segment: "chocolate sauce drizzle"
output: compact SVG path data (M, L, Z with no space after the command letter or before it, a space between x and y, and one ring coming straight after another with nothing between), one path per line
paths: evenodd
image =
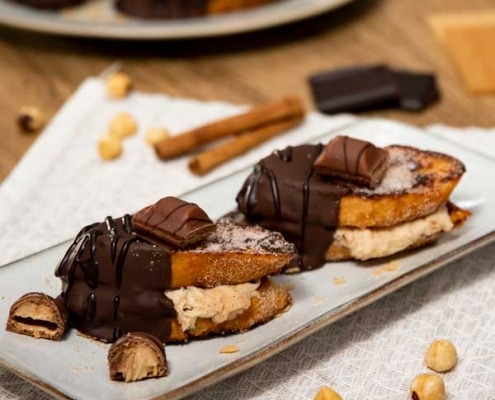
M281 151L276 152L259 162L255 167L253 172L247 179L237 198L238 208L246 217L249 222L257 224L269 229L281 232L287 240L295 244L298 249L300 256L290 265L305 269L312 269L324 265L326 251L332 242L334 233L338 223L338 216L340 208L340 200L349 190L343 185L324 178L314 173L313 164L323 149L323 145L304 145L296 147L289 147Z
M57 268L55 274L62 279L63 285L61 297L68 312L71 324L84 333L101 340L109 342L117 340L122 334L133 331L145 331L158 337L165 342L170 334L170 319L176 315L172 301L163 294L170 285L171 277L171 248L156 245L140 237L134 229L130 215L126 215L122 218L115 220L109 216L104 222L91 225L83 229L75 239Z

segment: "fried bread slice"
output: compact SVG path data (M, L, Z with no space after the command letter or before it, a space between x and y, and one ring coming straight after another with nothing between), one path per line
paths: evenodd
M375 229L340 228L335 232L334 241L328 249L325 257L327 261L341 261L353 259L364 261L370 259L389 256L405 250L419 247L435 240L444 233L462 225L471 213L461 209L449 202L428 216L420 218L391 227Z
M296 256L296 247L284 240L281 234L269 231L258 226L249 226L236 223L232 218L221 218L217 223L217 230L208 236L206 240L200 244L189 249L176 251L172 255L171 289L190 286L209 288L221 285L234 285L260 279L265 276L277 273Z
M379 186L374 189L370 189L357 186L351 186L352 193L345 196L341 199L339 215L339 227L372 228L390 227L404 222L411 221L430 215L447 201L465 171L465 167L459 160L447 155L431 151L425 151L407 146L392 145L384 148L389 152L390 164Z
M209 0L207 7L207 14L213 14L227 12L231 11L244 9L274 2L281 0L235 0L237 1L229 0Z
M178 319L173 319L171 327L170 342L183 342L195 338L200 338L213 335L220 335L244 332L260 324L267 322L286 309L291 305L292 301L291 296L287 288L272 281L270 279L264 278L257 289L257 294L251 298L251 302L249 308L233 319L227 320L221 323L215 323L212 319L202 318L197 319L193 328L185 331L182 329Z

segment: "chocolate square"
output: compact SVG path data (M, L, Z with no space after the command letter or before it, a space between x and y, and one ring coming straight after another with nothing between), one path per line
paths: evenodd
M396 106L399 102L400 93L399 88L393 75L387 67L382 65L340 69L321 73L310 76L310 83L313 95L318 108L322 112L331 114L342 112L356 112L379 108Z
M174 197L165 197L155 204L140 211L133 216L132 222L137 232L145 236L161 240L180 248L188 246L204 239L215 230L215 225L208 216L198 205L184 201Z
M386 150L376 147L372 143L344 136L337 136L328 143L314 163L314 168L317 173L321 175L338 178L371 187L376 187L381 180L385 172L387 165L388 153Z

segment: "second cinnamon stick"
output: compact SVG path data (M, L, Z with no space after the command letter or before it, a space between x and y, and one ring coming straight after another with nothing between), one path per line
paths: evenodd
M190 160L189 165L190 171L197 175L203 175L220 165L233 158L244 153L262 143L298 125L302 122L304 117L301 115L282 121L265 126L253 131L241 135L218 146L199 154Z
M177 136L171 137L161 141L155 145L155 150L159 158L165 160L173 158L187 153L194 150L203 145L224 137L238 134L280 121L297 117L304 115L304 109L301 100L297 97L286 97L278 101L256 106L245 113L214 122L194 129Z

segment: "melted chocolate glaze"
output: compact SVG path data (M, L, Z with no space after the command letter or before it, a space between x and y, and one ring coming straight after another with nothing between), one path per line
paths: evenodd
M323 149L323 145L303 145L296 147L289 147L281 151L276 152L259 162L255 167L253 172L247 179L237 198L238 208L246 217L249 222L257 224L268 229L281 232L287 240L295 244L300 254L299 258L294 261L300 269L312 269L322 266L325 261L325 253L332 241L337 224L340 207L340 199L350 191L343 185L314 173L313 164Z
M171 252L173 248L162 245L157 245L138 236L132 225L131 216L127 215L115 220L109 217L102 223L97 223L86 227L79 233L56 269L56 276L61 278L63 284L61 297L68 312L70 324L83 333L106 342L113 342L126 332L143 331L156 336L165 343L170 334L170 319L176 316L172 301L165 296L164 291L169 288L171 279Z

